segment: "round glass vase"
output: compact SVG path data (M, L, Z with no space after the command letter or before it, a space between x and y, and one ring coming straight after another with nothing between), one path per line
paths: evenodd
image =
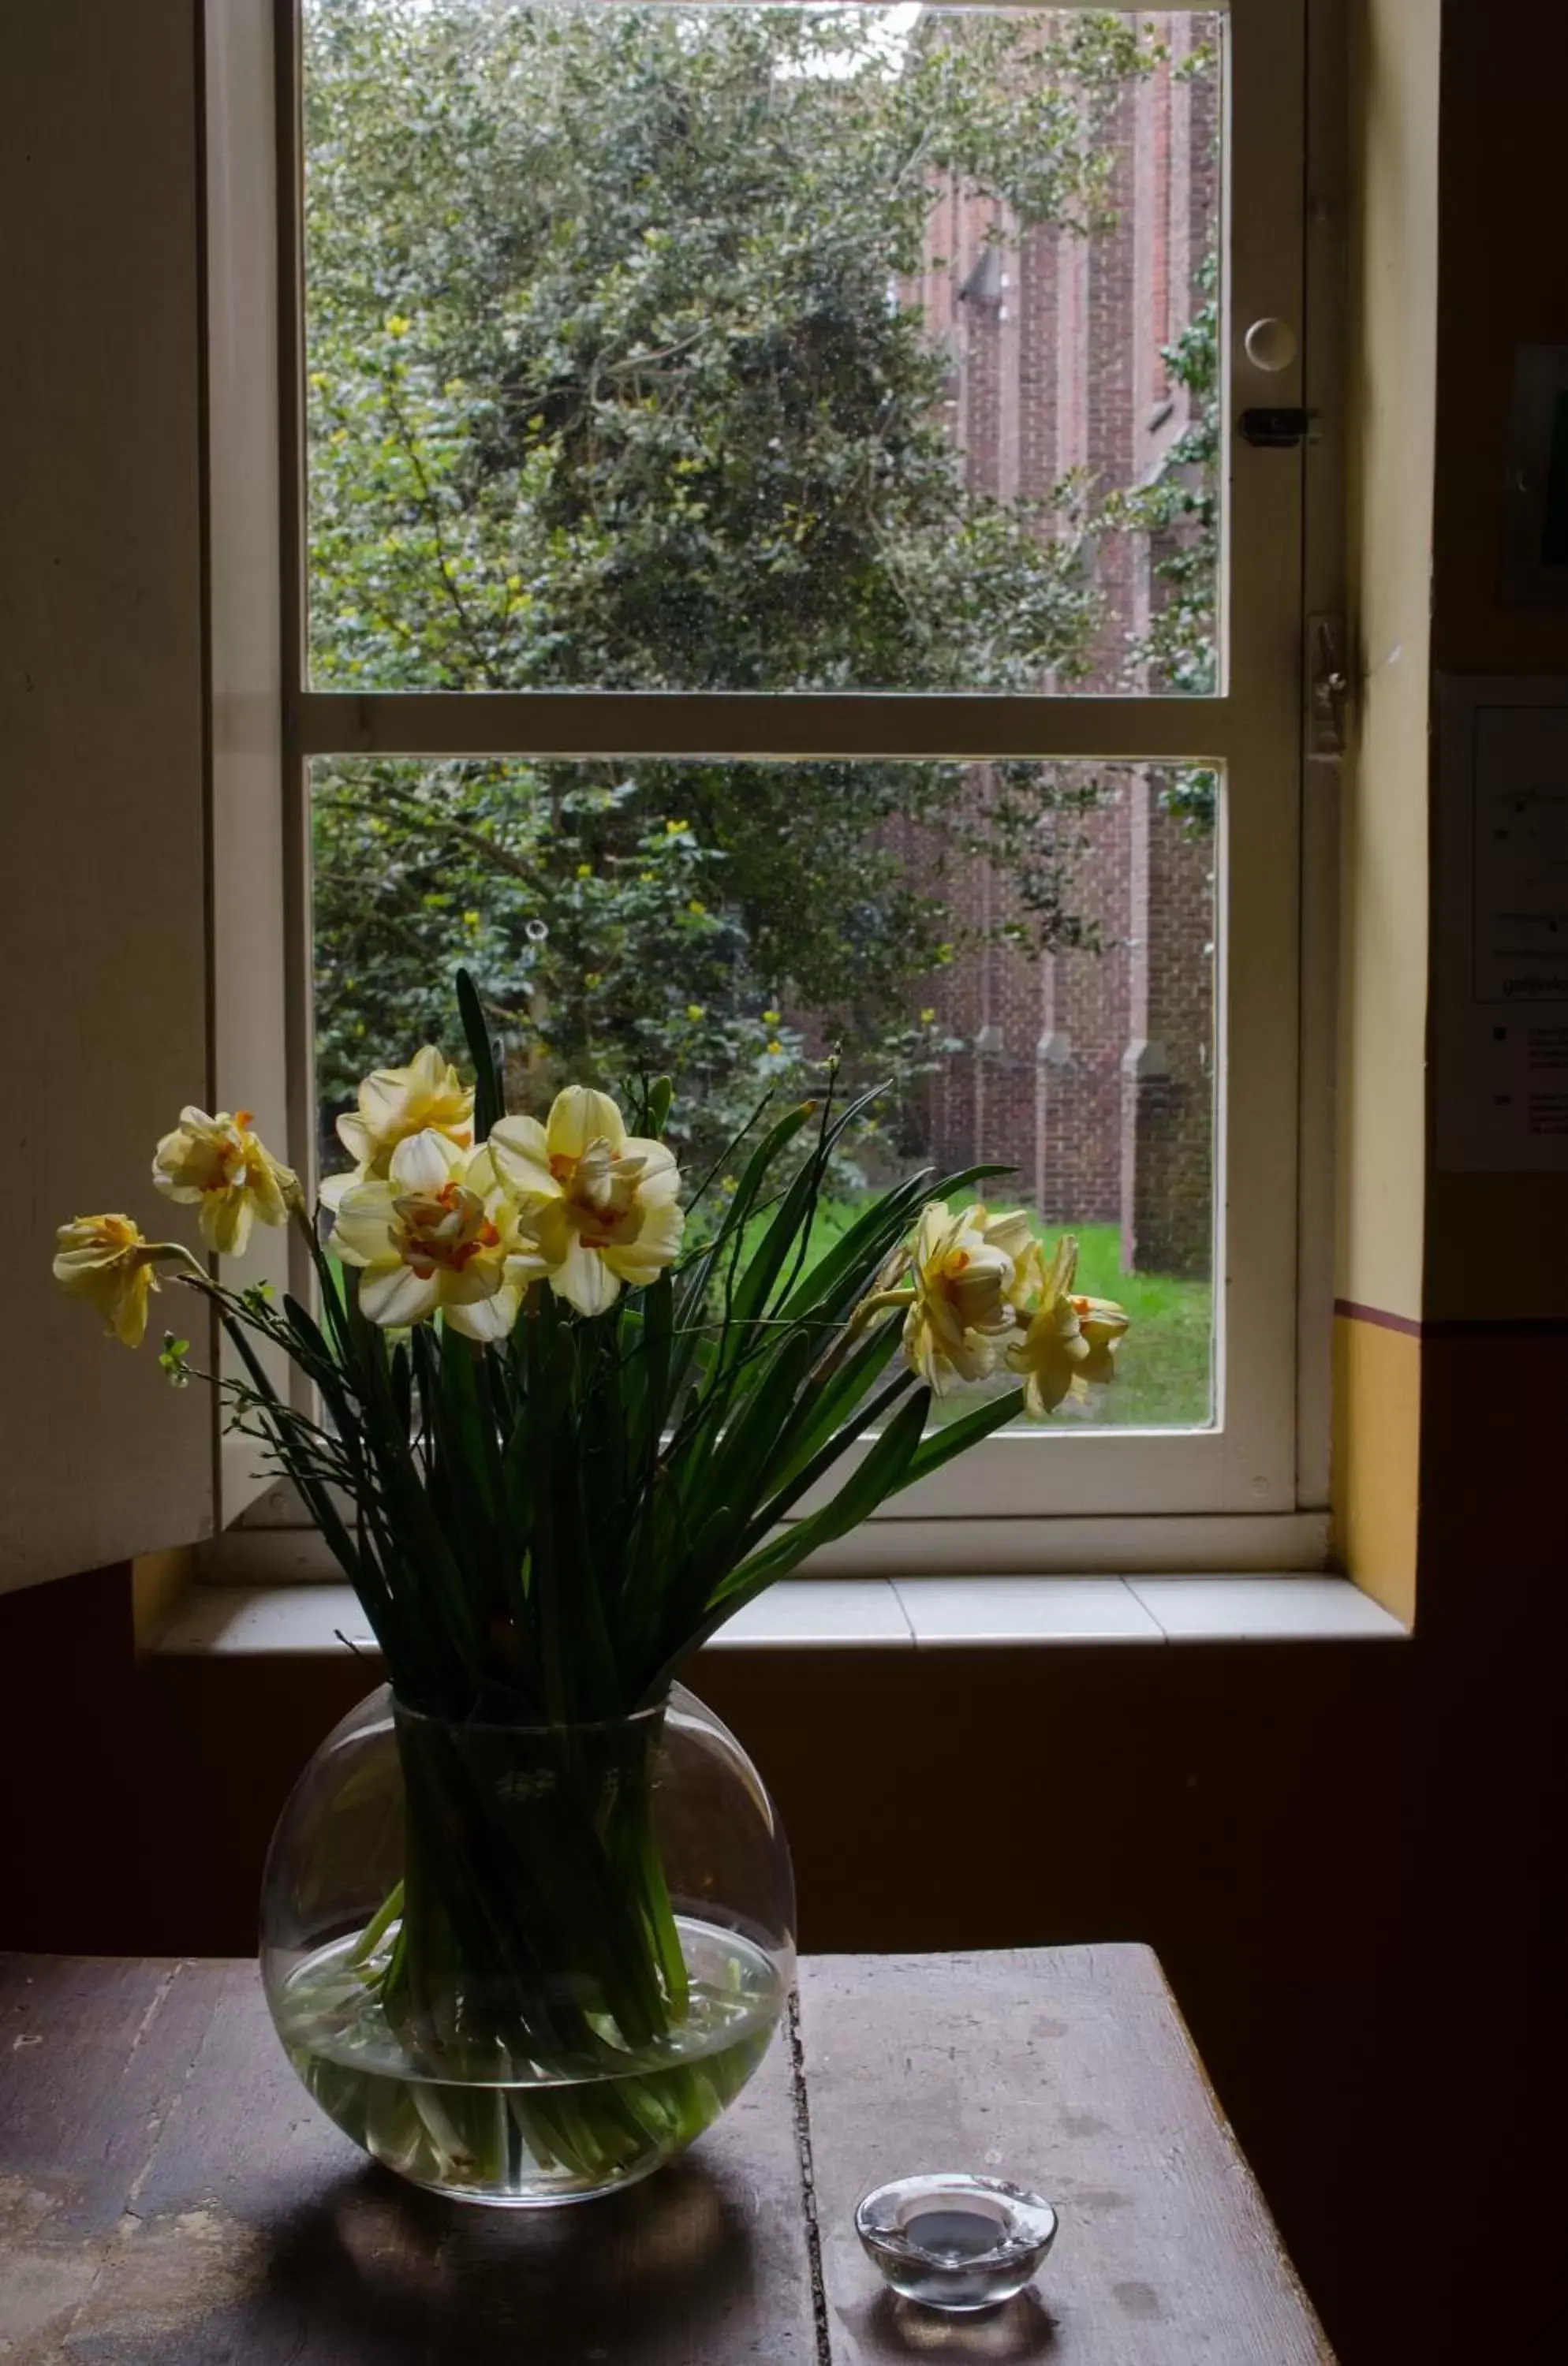
M677 1684L664 1704L623 1720L544 1727L452 1722L405 1707L383 1686L344 1718L316 1752L285 1806L269 1851L262 1894L261 1965L269 2010L290 2060L318 2105L373 2158L416 2184L456 2198L511 2207L582 2201L636 2181L681 2152L727 2108L760 2065L794 1976L794 1887L783 1827L757 1772L732 1735L695 1696Z

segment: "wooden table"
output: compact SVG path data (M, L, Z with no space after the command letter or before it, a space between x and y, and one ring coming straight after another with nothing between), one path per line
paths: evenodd
M0 2357L10 2366L855 2366L914 2359L1049 2360L1056 2366L1292 2366L1330 2357L1228 2129L1223 2124L1152 1954L1121 1945L964 1956L815 1958L801 1966L799 2016L737 2105L686 2158L621 2197L551 2213L502 2214L440 2203L370 2165L311 2106L276 2045L253 1965L0 1957ZM851 2214L859 2193L891 2174L945 2166L988 2169L1040 2189L1059 2207L1062 2231L1036 2288L991 2315L942 2319L887 2295L856 2243Z

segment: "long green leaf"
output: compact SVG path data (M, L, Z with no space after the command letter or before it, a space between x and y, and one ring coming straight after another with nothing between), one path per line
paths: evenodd
M923 1438L897 1486L900 1490L928 1476L979 1441L1022 1414L1024 1402L1022 1390L1012 1390L1000 1398L981 1405Z
M475 1070L475 1138L482 1143L505 1111L500 1076L500 1065L475 983L466 968L459 968L456 975L457 998L470 1057Z
M711 1506L728 1505L727 1524L711 1540L712 1563L700 1563L694 1574L694 1587L701 1600L710 1581L722 1574L722 1563L749 1526L750 1511L781 1436L787 1434L792 1408L815 1352L815 1342L807 1331L788 1334L762 1371L743 1408L713 1445L687 1458L693 1465L690 1473L679 1471L689 1516L700 1525L707 1521Z
M878 1380L897 1347L903 1318L897 1314L872 1325L860 1346L842 1356L838 1363L809 1376L788 1434L781 1439L778 1459L769 1471L770 1482L785 1484L807 1465L842 1421L849 1417Z
M753 1549L824 1478L848 1449L894 1409L915 1384L914 1374L905 1368L881 1391L862 1404L840 1425L816 1453L763 1502L749 1523L741 1555Z
M867 1456L825 1508L796 1524L789 1535L750 1555L733 1574L688 1635L666 1657L640 1695L640 1706L660 1698L682 1662L744 1605L822 1545L848 1532L899 1486L903 1470L919 1444L930 1402L929 1391L921 1386L878 1437Z

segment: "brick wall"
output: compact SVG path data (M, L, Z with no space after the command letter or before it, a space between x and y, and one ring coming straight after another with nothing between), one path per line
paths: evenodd
M1059 766L1063 783L1100 785L1096 809L1057 822L1076 840L1074 907L1097 925L1102 948L1034 959L996 944L961 953L923 992L945 1032L964 1042L924 1087L915 1119L929 1155L955 1165L982 1153L1016 1165L1019 1191L1052 1220L1119 1222L1126 1266L1199 1275L1211 1265L1213 1110L1213 846L1161 810L1158 775L1122 767ZM1089 238L1048 229L1014 240L998 207L945 187L934 209L927 246L933 265L914 292L954 358L948 415L970 484L1001 497L1044 500L1070 471L1088 471L1099 494L1143 481L1186 424L1185 391L1170 381L1159 349L1185 329L1201 301L1197 279L1217 224L1216 99L1212 77L1180 75L1193 36L1189 17L1156 18L1172 56L1121 101L1111 127L1116 227ZM1129 654L1160 593L1145 539L1124 533L1100 537L1094 562L1106 609L1086 691L1141 688ZM982 860L942 873L956 941L1010 917L1010 882ZM933 877L911 835L906 857L927 886ZM994 792L987 767L973 775L977 804Z

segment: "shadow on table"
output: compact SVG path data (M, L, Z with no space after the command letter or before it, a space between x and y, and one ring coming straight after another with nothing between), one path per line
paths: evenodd
M1044 2358L1055 2346L1055 2325L1032 2288L995 2309L971 2315L943 2315L905 2300L886 2290L861 2315L854 2328L866 2360L933 2359L966 2360L1023 2361Z
M727 2321L750 2335L759 2266L741 2200L699 2162L681 2161L627 2192L559 2210L506 2212L454 2205L368 2168L327 2191L278 2226L254 2310L290 2322L301 2338L288 2357L357 2366L468 2366L493 2358L524 2366L602 2356L615 2366L683 2366L694 2354L721 2356Z

